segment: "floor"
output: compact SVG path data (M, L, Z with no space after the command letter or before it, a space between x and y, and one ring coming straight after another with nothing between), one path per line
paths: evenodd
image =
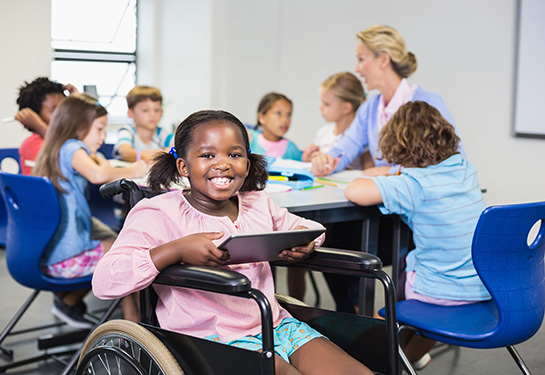
M480 350L443 346L438 346L432 350L432 361L427 367L418 373L424 375L462 375L477 374L482 375L513 374L520 373L506 349ZM0 300L3 301L0 307L0 327L3 328L31 291L19 285L11 279L5 265L5 252L0 250L0 280L3 287L0 291ZM531 339L517 347L519 353L525 361L533 374L545 374L545 327L542 326L539 332ZM49 312L52 302L51 294L45 292L40 294L20 323L21 327L51 323L55 321ZM14 360L41 354L36 345L36 333L27 333L9 337L4 342L5 346L9 346L14 352ZM32 374L51 375L62 373L63 366L52 360L48 360L16 369L8 370L8 374L28 375ZM321 274L315 273L321 296L321 308L332 308L334 303ZM279 267L278 276L278 292L285 295L285 270ZM105 303L90 295L86 300L91 309L99 309L105 307ZM67 329L67 327L48 329L38 334L44 335ZM309 291L305 300L309 304L314 304L315 298L313 292ZM382 306L382 291L377 287L377 295L376 306ZM0 355L0 367L10 362Z

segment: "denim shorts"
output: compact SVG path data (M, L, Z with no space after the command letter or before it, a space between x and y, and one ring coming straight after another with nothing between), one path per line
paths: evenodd
M313 339L321 337L325 337L305 323L293 318L284 318L278 326L273 328L274 352L289 363L289 357L300 347ZM262 349L262 333L252 336L247 336L224 343L225 344L250 350L257 351ZM204 338L212 341L221 342L216 334Z

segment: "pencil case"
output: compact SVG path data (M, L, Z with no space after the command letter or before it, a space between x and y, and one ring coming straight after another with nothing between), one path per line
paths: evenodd
M287 185L292 187L292 189L301 189L312 186L314 183L314 176L311 171L303 169L292 168L282 167L277 167L273 165L269 165L268 169L269 177L268 183L274 183Z

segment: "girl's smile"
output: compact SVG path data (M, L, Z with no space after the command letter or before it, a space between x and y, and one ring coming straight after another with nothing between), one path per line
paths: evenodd
M180 155L177 164L179 173L189 179L191 186L191 191L186 196L189 202L200 211L217 216L224 216L226 210L233 208L231 200L242 186L249 172L249 161L247 155L247 150L240 129L227 121L213 121L195 130L191 144L187 149L186 155Z

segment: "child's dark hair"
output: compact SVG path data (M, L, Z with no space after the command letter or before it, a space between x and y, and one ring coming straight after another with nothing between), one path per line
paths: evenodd
M261 99L257 111L257 115L258 113L256 124L254 128L256 130L262 125L259 121L259 115L263 115L267 113L267 112L273 105L273 104L279 100L284 100L288 102L293 110L293 104L291 100L284 95L276 92L272 92L267 94Z
M437 164L458 152L459 137L456 135L454 127L446 120L436 108L422 101L416 101L407 103L400 107L380 132L379 148L383 157L388 163L397 164L407 167L424 167Z
M26 108L30 108L35 112L39 114L42 108L42 104L47 94L56 93L60 94L64 96L64 86L56 81L52 81L46 77L39 77L29 83L25 81L23 85L19 87L19 94L16 102L19 106L19 110Z
M238 127L242 136L250 164L249 174L240 190L241 192L248 191L264 190L268 177L266 161L262 155L251 153L249 147L249 140L247 130L243 123L236 117L229 112L218 110L204 110L193 113L180 123L176 130L175 137L175 149L176 153L179 158L186 158L188 148L192 143L195 130L201 125L212 122L226 122ZM154 164L150 171L148 179L148 185L151 192L159 192L164 189L168 189L172 183L179 183L181 179L176 163L176 158L171 154L163 153L154 158Z

